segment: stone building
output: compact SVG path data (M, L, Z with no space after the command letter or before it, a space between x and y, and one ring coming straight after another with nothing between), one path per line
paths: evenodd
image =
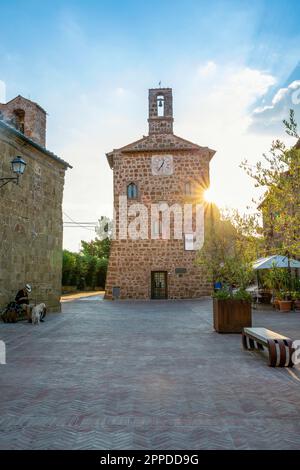
M211 282L196 263L197 251L194 238L195 232L196 204L202 204L204 192L209 185L209 163L216 151L203 147L176 136L173 132L173 106L172 89L168 88L149 89L149 134L139 140L107 154L108 163L113 170L115 226L110 254L105 299L121 298L119 299L196 298L211 293ZM185 205L192 206L192 227L175 236L175 219ZM143 229L138 237L130 237L132 223ZM170 230L164 223L164 213L168 214L165 220L170 220ZM132 221L132 214L139 215L139 223ZM152 214L158 211L158 218L152 218ZM128 216L124 217L124 210Z
M26 163L26 170L19 180L19 184L11 182L0 189L0 309L13 299L17 291L27 283L32 284L32 291L31 298L33 302L45 302L50 311L60 311L62 255L62 203L65 171L70 165L45 148L46 136L46 113L38 104L19 96L5 104L0 104L0 177L11 177L10 164L14 157L21 156Z

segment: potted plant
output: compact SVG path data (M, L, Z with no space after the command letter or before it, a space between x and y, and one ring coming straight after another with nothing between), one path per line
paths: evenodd
M224 263L222 270L223 279L226 279L228 285L238 287L234 291L230 288L224 288L213 294L213 307L214 327L217 332L222 333L241 333L243 328L252 326L252 308L251 310L252 297L250 293L246 291L246 287L249 285L253 278L253 270L252 265L233 258L227 258Z
M281 296L280 292L275 292L274 295L273 305L275 309L275 310L279 310L280 309L279 304L279 300Z
M292 304L290 293L288 290L290 283L290 279L288 271L284 268L278 268L275 264L265 275L265 282L268 287L272 290L273 294L273 304L275 309L286 312L291 310Z
M300 293L296 293L298 294L296 300L294 302L294 307L296 311L300 311Z
M281 291L279 295L278 302L279 306L279 310L283 312L287 312L291 311L292 307L292 302L290 294L288 291Z
M300 311L300 291L293 291L291 294L291 295L293 302L293 306L296 311Z
M219 333L241 333L243 328L252 326L252 312L251 308L252 296L245 289L241 288L232 294L228 289L222 289L213 294L213 313L214 329Z

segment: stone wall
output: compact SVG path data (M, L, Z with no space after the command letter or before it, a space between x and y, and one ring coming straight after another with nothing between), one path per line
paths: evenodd
M151 168L152 152L129 153L116 152L114 156L114 205L116 217L116 239L112 243L106 287L106 298L111 300L113 286L120 286L120 299L149 299L151 295L151 271L168 271L168 298L172 299L183 298L195 298L211 294L212 284L206 273L196 264L197 251L185 251L184 240L176 240L172 235L173 224L171 224L171 240L160 239L156 240L151 239L151 228L149 223L148 231L149 239L141 240L119 240L119 195L126 196L127 184L134 182L138 187L138 197L134 200L128 200L128 208L132 204L139 202L145 205L150 213L152 203L167 202L169 206L187 203L193 204L200 203L203 199L203 193L209 183L209 163L211 156L207 149L199 150L173 150L174 173L170 176L153 176ZM185 183L191 183L192 195L185 195ZM175 268L182 268L186 271L180 274L175 272Z
M31 139L45 148L46 142L46 112L36 103L21 96L18 96L4 105L0 103L0 114L2 115L2 119L23 133L27 137Z
M0 190L0 308L6 305L8 301L13 300L17 290L23 287L25 283L30 283L33 288L31 295L33 302L45 302L51 311L60 311L62 255L62 202L64 182L65 166L23 140L8 129L0 128L0 176L11 176L10 167L10 161L17 155L21 155L27 163L25 173L20 179L20 185L9 183Z
M149 135L154 134L159 134L164 133L173 134L173 107L172 88L160 88L158 89L150 89L149 92L148 102L149 104ZM158 97L162 97L163 99L161 104L163 108L164 112L163 116L158 116Z
M167 242L164 240L146 240L142 241L122 240L112 242L106 290L106 299L112 299L112 287L116 286L120 287L120 299L144 299L146 300L151 298L151 271L166 271L168 274L168 299L198 298L206 295L210 295L212 291L212 285L206 273L201 268L196 265L196 252L184 251L183 241L175 240L171 240ZM176 268L182 268L187 271L181 275L175 272Z

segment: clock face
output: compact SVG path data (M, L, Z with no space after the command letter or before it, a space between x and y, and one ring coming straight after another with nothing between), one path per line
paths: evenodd
M171 155L153 155L152 158L152 174L155 175L168 176L173 174L173 156Z

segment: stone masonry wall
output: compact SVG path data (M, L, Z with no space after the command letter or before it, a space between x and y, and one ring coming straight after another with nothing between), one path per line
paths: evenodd
M18 96L6 104L0 104L0 112L5 121L6 121L11 125L19 130L21 130L18 125L16 112L23 111L24 113L24 130L23 134L45 148L46 145L46 113L38 104L20 96Z
M10 161L17 155L21 155L27 163L25 173L20 179L20 185L9 183L0 190L0 308L6 305L9 301L14 300L15 293L27 283L31 283L33 289L30 296L33 302L45 302L50 311L60 311L62 255L62 203L65 169L62 164L29 145L8 131L0 128L0 176L11 176L10 167Z
M127 185L132 182L138 186L138 198L134 200L128 200L128 207L137 202L144 204L150 212L151 203L167 202L170 206L174 204L194 203L203 201L203 192L209 184L209 167L210 155L207 149L201 150L175 150L162 152L162 155L172 153L174 164L174 173L170 176L153 176L151 168L151 157L158 152L127 153L117 152L114 156L114 202L116 218L117 238L112 243L106 288L106 298L111 300L113 286L120 286L120 299L149 299L151 295L151 271L168 271L168 298L172 299L181 298L195 298L211 293L211 283L207 276L196 263L197 252L184 250L184 239L156 240L119 240L119 221L118 217L119 207L119 195L126 195ZM192 196L185 195L185 185L189 181L192 186ZM175 274L175 268L186 268L186 274ZM151 228L149 222L149 236Z
M159 134L163 133L172 134L173 132L173 107L172 88L161 88L159 89L150 89L148 101L149 105L149 135L154 134ZM163 102L164 116L158 116L158 106L157 97L163 97Z

